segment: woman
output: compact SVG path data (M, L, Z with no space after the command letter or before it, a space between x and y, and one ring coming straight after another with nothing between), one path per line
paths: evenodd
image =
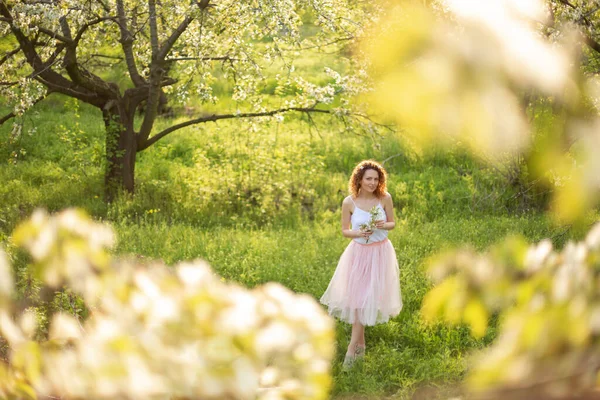
M365 327L387 322L390 318L398 315L402 308L402 304L399 281L399 271L395 251L387 237L388 231L395 228L392 198L386 190L387 172L378 162L367 160L359 163L354 169L349 181L350 195L343 200L341 224L343 236L353 239L342 254L329 286L319 301L328 307L330 314L352 325L352 335L344 361L344 368L350 367L357 357L364 356L366 348L364 335ZM378 216L374 222L372 216Z

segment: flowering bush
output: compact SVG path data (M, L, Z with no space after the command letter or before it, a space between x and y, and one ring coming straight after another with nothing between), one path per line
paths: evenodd
M84 213L68 209L52 217L40 210L15 230L12 240L32 254L31 272L49 289L69 288L82 297L91 314L84 322L66 313L55 313L50 321L48 341L35 342L36 318L31 308L16 316L11 268L4 253L0 251L0 334L10 345L10 361L0 365L0 395L6 397L64 396L70 398L249 398L326 398L330 384L329 363L333 354L333 323L313 299L306 295L298 295L275 283L250 290L224 282L212 273L204 261L183 262L171 268L157 262L147 265L141 265L131 261L112 259L108 251L116 239L110 227L91 221Z

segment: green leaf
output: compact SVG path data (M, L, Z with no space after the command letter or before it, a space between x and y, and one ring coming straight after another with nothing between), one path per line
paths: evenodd
M479 299L475 298L471 298L465 308L463 319L471 328L472 332L475 337L480 338L484 336L487 330L488 322L489 315L487 310L483 304Z

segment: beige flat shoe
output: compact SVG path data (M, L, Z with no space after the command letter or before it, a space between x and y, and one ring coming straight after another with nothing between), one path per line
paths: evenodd
M357 346L359 345L355 346L354 352L351 354L346 353L343 364L342 366L343 370L347 370L351 368L355 361L364 357L366 351L366 347L364 346Z
M356 358L354 354L346 354L342 365L342 369L345 371L349 370L352 366L354 363Z
M355 358L362 358L365 356L366 348L365 346L359 346L357 345L354 352Z

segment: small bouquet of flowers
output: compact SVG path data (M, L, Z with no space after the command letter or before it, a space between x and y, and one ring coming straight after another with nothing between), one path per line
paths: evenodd
M382 217L380 213L380 209L377 205L373 207L372 207L369 212L370 216L370 220L366 223L361 224L360 223L359 228L361 232L373 232L376 227L376 225L377 221L382 219ZM368 237L365 242L368 243L369 239Z

